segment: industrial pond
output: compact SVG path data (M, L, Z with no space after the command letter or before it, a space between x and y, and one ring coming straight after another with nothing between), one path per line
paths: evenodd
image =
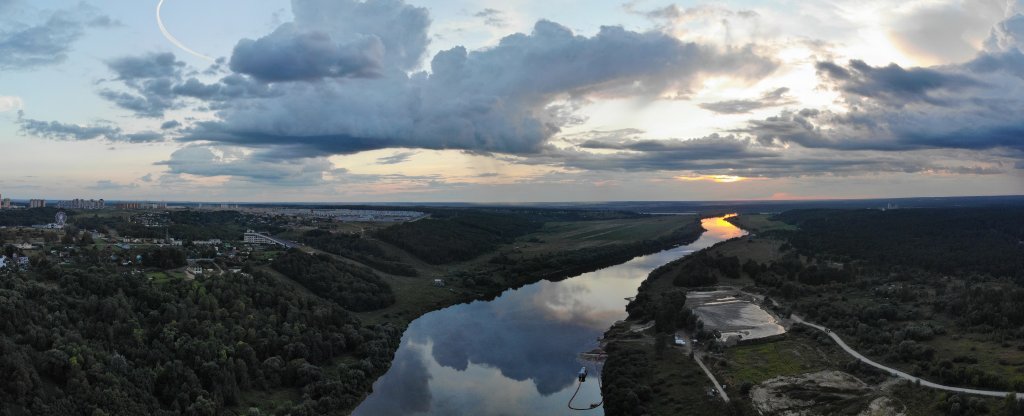
M561 414L570 411L566 405L577 388L577 374L583 365L579 354L598 347L598 339L615 322L625 318L626 297L634 296L639 285L651 271L661 265L724 240L744 235L743 231L719 217L702 220L702 224L707 231L695 242L557 282L543 281L505 292L494 300L458 305L429 313L412 322L404 334L391 367L374 385L373 393L353 412L358 416L476 414L480 415L521 414ZM590 375L582 385L574 404L585 407L601 401L597 367L592 367ZM599 408L585 414L602 414L603 410Z

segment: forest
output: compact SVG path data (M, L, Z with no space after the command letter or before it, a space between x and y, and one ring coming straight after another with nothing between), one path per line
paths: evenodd
M346 309L357 312L374 310L386 307L396 302L391 287L370 269L346 263L326 255L311 255L297 249L293 249L275 259L271 265L274 269L320 296L336 302Z
M105 231L113 230L117 235L135 238L163 238L167 236L178 240L187 241L218 239L227 241L240 240L247 229L254 228L273 233L280 231L280 227L258 221L255 217L235 211L170 211L166 213L168 226L150 227L131 222L129 215L119 216L101 216L95 213L84 212L72 216L71 223L82 229Z
M401 276L414 277L418 275L416 269L409 265L401 262L396 258L389 256L379 244L358 234L336 233L321 229L313 229L302 234L301 241L317 249L330 253L353 259L383 272Z
M776 218L800 226L800 230L773 233L786 240L785 253L771 263L759 265L744 264L744 273L805 316L842 334L851 344L884 361L902 365L912 373L945 384L1009 390L1024 390L1024 378L1007 370L1014 367L1012 358L997 362L980 363L973 348L989 345L997 349L1024 350L1024 231L1024 208L948 208L944 209L869 210L842 211L830 210L789 211ZM934 345L947 339L962 340L960 352L940 352Z
M1024 240L1024 208L1016 207L999 208L952 208L883 210L799 210L784 212L777 219L798 226L799 232L781 232L798 252L821 258L853 259L877 266L899 265L950 274L982 273L995 277L1010 277L1024 282L1024 258L1021 254Z
M237 415L251 404L281 415L344 414L360 400L378 374L386 369L402 332L390 326L366 326L339 305L300 293L296 288L259 271L203 281L170 281L159 285L97 266L82 270L65 270L43 263L33 271L6 275L0 282L0 374L5 380L0 391L0 413L14 415L84 414L89 415L217 415L234 408ZM265 403L261 398L282 393L291 399Z
M700 324L688 313L684 302L678 302L677 287L690 288L713 286L721 279L749 279L756 283L757 290L782 304L776 311L782 318L795 311L809 321L826 326L866 356L937 383L1006 391L1024 391L1024 379L1019 370L1024 361L1024 209L1018 207L992 208L948 208L881 210L800 210L784 212L772 218L797 226L796 230L776 229L752 238L772 240L779 251L764 263L723 254L715 248L699 252L654 270L627 307L631 321L654 321L656 334L682 327L700 334ZM628 381L621 383L608 376L605 391L627 404L608 403L608 414L635 414L629 404L648 394L652 384L640 382L635 374L664 365L655 350L622 352L612 348L606 369ZM995 406L973 397L932 394L926 390L914 392L928 400L917 404L936 414L959 415L992 414L1024 415L1024 407L1012 401ZM652 283L659 279L672 279L672 286Z
M0 210L0 225L5 227L22 226L26 227L34 225L47 224L54 222L55 217L59 209L50 207L45 208L21 209L10 209Z

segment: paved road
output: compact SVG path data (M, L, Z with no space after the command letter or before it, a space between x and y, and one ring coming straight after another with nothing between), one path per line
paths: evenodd
M791 319L795 322L800 323L824 332L832 338L846 352L864 363L884 371L894 376L899 377L914 382L920 382L921 386L953 392L998 397L1005 397L1012 392L1007 392L980 390L941 385L919 378L898 370L877 363L865 357L847 345L838 335L824 327L816 324L805 321L797 315L791 315ZM1018 399L1024 399L1024 396L1018 395Z
M714 386L717 390L724 402L729 402L729 399L724 390L718 381L701 360L701 356L699 352L694 352L694 358L697 363L703 370L712 382Z

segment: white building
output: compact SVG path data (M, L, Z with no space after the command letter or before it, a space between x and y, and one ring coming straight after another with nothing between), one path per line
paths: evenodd
M287 248L291 248L298 247L298 245L291 242L275 238L265 234L256 232L252 230L248 230L244 235L244 242L248 244L271 245L278 245Z

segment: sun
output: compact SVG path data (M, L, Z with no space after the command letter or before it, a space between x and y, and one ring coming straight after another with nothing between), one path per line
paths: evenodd
M732 175L699 175L695 176L677 176L676 179L684 181L712 181L718 183L733 183L753 179L745 177Z

